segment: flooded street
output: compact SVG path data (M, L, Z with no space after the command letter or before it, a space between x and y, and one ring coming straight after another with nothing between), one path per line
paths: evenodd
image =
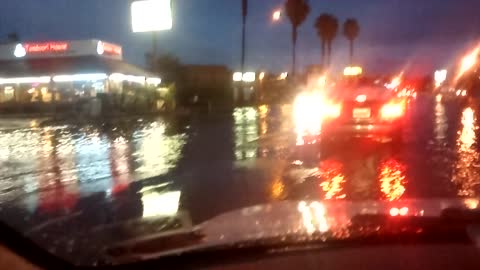
M461 105L457 102L439 102L433 97L422 96L410 103L403 145L367 140L354 139L346 141L335 140L314 148L315 158L302 159L302 153L296 145L290 106L243 108L226 115L199 115L183 118L130 119L98 126L55 126L39 127L35 121L25 128L3 129L0 133L0 218L42 244L53 238L56 242L67 241L74 234L91 234L103 227L141 220L151 221L155 231L191 226L228 211L254 205L284 200L381 200L392 201L411 198L471 197L479 194L480 157L478 150L478 122L480 109L476 106ZM151 217L160 217L162 222L153 221ZM140 231L144 228L134 227Z

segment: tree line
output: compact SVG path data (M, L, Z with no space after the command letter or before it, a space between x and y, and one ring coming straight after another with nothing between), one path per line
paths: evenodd
M337 17L332 14L326 13L322 13L315 19L314 27L321 42L321 52L322 58L321 63L323 68L328 68L331 63L332 42L337 37L339 29L339 21ZM303 24L310 13L311 9L308 0L287 0L284 7L286 13L292 26L292 73L295 74L296 64L296 48L298 32L298 28ZM343 24L343 34L349 42L349 60L351 65L353 63L354 49L354 42L360 32L360 27L358 21L353 18L348 18Z

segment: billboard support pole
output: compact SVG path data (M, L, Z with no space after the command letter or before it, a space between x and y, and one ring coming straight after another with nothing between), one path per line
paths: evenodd
M158 42L157 37L157 33L154 31L152 31L152 68L154 73L158 72L157 71L157 44Z
M240 83L240 86L241 84L239 95L240 103L242 106L244 102L244 98L245 84L243 81L243 75L245 72L245 65L246 35L246 21L248 13L248 0L242 0L242 30L241 61L241 67L242 79Z

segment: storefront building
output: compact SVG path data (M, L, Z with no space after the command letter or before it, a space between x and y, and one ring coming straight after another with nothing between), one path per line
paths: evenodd
M0 108L23 106L54 103L58 105L76 104L81 100L103 97L108 97L113 102L124 102L126 97L140 95L149 89L154 90L160 84L161 79L142 69L124 62L122 58L122 46L98 40L28 42L24 43L0 45Z

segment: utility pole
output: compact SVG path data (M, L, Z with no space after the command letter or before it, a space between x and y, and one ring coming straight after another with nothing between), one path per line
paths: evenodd
M245 66L246 36L246 21L248 13L248 0L242 0L242 38L241 67L242 79L240 84L241 84L240 92L239 95L240 101L243 105L244 99L244 92L245 84L243 80L243 75L245 72Z
M157 42L157 32L155 31L153 31L151 32L152 36L152 60L151 58L152 64L152 70L155 74L157 71Z

